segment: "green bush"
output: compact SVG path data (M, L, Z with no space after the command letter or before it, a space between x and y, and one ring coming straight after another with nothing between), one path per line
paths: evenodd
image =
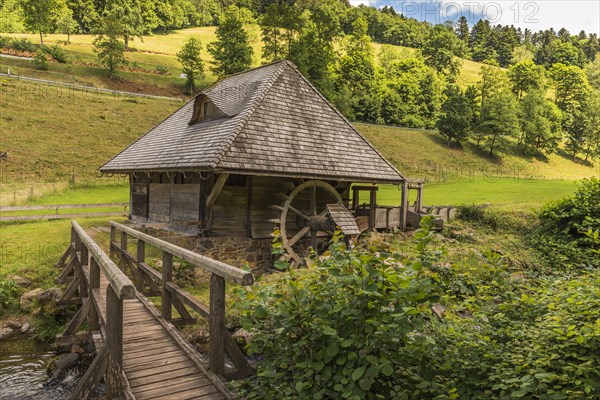
M39 49L35 52L33 61L35 68L36 68L40 70L48 70L49 68L49 62L48 62L46 53L40 49Z
M548 204L539 213L539 223L535 230L533 241L536 246L547 255L549 260L555 267L590 266L600 267L600 260L592 251L594 247L594 240L586 234L590 230L598 230L600 226L600 180L593 178L583 180L574 195Z
M56 61L62 63L66 63L67 61L67 56L65 52L61 47L57 45L52 45L54 46L43 46L43 51L48 54Z
M169 68L163 65L157 65L156 67L156 71L161 75L168 75L169 73Z
M0 36L0 48L8 48L11 42L11 39L8 37L4 36Z
M399 254L382 253L378 254L348 250L340 241L334 241L330 246L331 256L316 261L314 266L299 279L299 272L291 269L283 287L244 292L238 306L243 308L242 325L254 334L250 348L250 353L261 358L256 376L240 386L246 399L390 399L413 398L414 393L429 393L431 389L421 377L428 373L419 367L433 342L426 330L430 316L429 305L439 298L433 275L429 270L434 257L427 250L427 244L434 238L430 232L431 218L426 218L422 229L417 232L419 256L409 264L403 265Z
M25 38L13 38L10 43L9 46L11 48L18 51L31 52L35 52L38 48L38 46L32 43L32 42Z
M1 305L0 309L9 309L16 308L19 304L19 299L22 293L22 289L12 280L7 279L7 280L2 279L0 282L0 305Z

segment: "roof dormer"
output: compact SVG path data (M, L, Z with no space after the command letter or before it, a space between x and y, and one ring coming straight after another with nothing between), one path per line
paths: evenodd
M189 126L197 122L201 122L213 120L222 118L228 116L220 110L211 100L206 94L201 94L195 98L194 105L193 114L192 118L189 123Z

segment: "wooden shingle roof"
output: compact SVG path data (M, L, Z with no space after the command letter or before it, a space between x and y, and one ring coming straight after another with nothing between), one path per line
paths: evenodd
M404 178L299 72L290 61L282 61L222 79L198 95L205 96L226 115L222 118L189 124L193 114L194 100L189 102L101 167L100 172L177 171L208 171L353 181L358 182L378 182L401 183Z

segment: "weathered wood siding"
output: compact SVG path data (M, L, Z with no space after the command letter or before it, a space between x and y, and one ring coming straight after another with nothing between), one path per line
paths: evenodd
M173 189L172 218L173 221L197 221L199 216L199 206L200 184L175 184Z
M247 206L246 185L240 186L233 186L226 184L219 195L213 207L212 214L212 235L217 236L242 237L247 237L247 223L246 219L247 213Z
M149 188L150 192L149 215L149 220L160 222L168 222L170 219L170 183L150 183Z

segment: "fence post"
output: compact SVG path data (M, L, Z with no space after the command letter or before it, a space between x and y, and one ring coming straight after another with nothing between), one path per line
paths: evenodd
M110 284L107 289L106 312L106 343L108 350L109 360L106 375L106 398L109 399L119 398L121 394L120 382L122 369L123 345L123 300L117 296Z
M163 251L162 266L162 302L161 313L163 318L168 321L172 320L172 294L168 288L167 284L172 281L172 254Z
M83 266L88 265L89 261L89 257L88 250L86 246L82 244L81 247L81 264L79 268L81 274L79 284L80 282L79 293L81 299L85 298L89 296L88 290L87 283L84 276L83 270Z
M116 229L115 227L111 225L110 232L110 247L109 245L110 251L110 258L114 258L115 252L114 246L113 245L116 239Z
M120 261L119 265L122 271L125 271L126 261L124 253L125 252L127 251L127 243L128 245L127 233L123 231L121 231L120 238L121 238L120 243L121 241Z
M139 292L143 292L144 286L143 273L140 264L145 261L145 242L138 238L137 245L137 265L135 281L136 289Z
M100 285L100 269L95 258L92 257L90 260L90 284L89 291L93 294L93 289L99 289ZM90 306L88 321L89 329L92 332L100 330L99 323L99 316L94 304L92 303Z
M225 279L213 273L211 276L210 287L210 304L209 327L210 331L209 344L209 367L216 375L224 375L224 341L225 319Z

